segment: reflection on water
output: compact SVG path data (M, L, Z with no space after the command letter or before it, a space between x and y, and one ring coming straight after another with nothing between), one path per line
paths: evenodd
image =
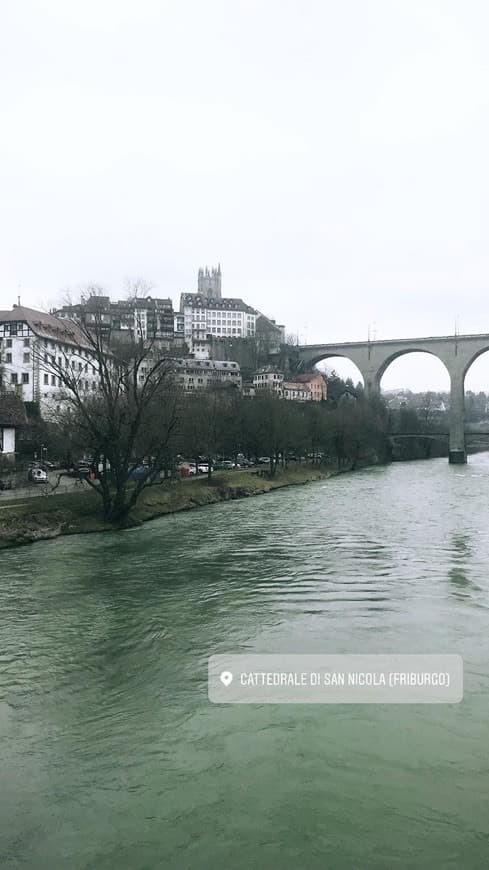
M399 464L162 519L128 532L62 539L2 554L0 596L0 767L0 866L9 870L152 870L160 867L190 870L296 868L477 868L487 866L487 773L481 763L487 746L489 633L487 629L489 537L489 455L472 456L467 468L449 467L444 460ZM460 653L466 662L464 703L449 707L298 706L218 707L207 702L206 661L210 653L243 652Z

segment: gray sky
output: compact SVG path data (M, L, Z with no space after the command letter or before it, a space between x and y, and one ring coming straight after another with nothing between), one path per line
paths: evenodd
M2 133L0 144L0 307L10 307L20 291L22 303L40 307L58 304L64 292L96 281L117 298L126 279L141 276L154 283L157 294L178 300L181 290L195 290L198 266L222 263L224 293L240 296L308 342L364 339L373 322L379 338L453 333L457 317L460 332L489 332L489 172L489 56L487 52L489 5L470 0L205 0L21 0L2 4L0 65ZM421 365L413 356L393 364L382 385L443 389L449 382L441 364L423 354ZM467 379L467 387L489 390L489 355L478 362Z

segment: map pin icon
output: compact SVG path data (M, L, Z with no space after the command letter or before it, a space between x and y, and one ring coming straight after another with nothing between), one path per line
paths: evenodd
M229 671L223 671L220 675L220 679L224 686L227 687L232 683L233 679L233 674Z

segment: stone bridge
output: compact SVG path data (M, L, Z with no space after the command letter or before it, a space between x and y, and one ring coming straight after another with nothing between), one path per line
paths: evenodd
M362 375L367 396L372 397L380 394L380 384L382 377L391 363L402 355L415 352L425 352L437 357L445 366L450 378L450 411L449 462L462 463L466 461L464 422L464 383L467 372L474 361L483 353L489 350L489 335L458 335L409 339L376 340L360 342L329 344L303 345L298 348L299 357L305 368L311 368L320 361L333 357L343 357L355 363Z

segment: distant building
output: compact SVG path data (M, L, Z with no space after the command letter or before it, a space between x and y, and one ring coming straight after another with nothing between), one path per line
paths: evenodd
M303 402L312 400L312 394L308 384L303 384L293 380L288 380L283 382L281 395L286 400Z
M186 345L190 353L200 359L210 359L213 339L238 339L254 337L258 312L239 298L226 297L222 299L221 292L222 275L220 266L209 273L207 266L205 271L201 268L198 275L198 293L182 293L180 300L180 317L183 317L183 332Z
M267 317L259 312L257 312L255 328L255 335L262 348L269 353L279 353L281 345L285 342L285 326L277 324L275 320Z
M324 401L327 396L327 383L320 373L314 372L295 375L285 378L283 371L271 365L267 365L257 370L253 376L253 386L255 394L261 390L268 390L282 399L294 401Z
M297 385L296 389L306 388L310 393L310 397L312 401L324 401L327 397L327 381L319 372L316 371L292 376L294 377L288 380Z
M284 379L284 373L272 366L264 366L256 371L253 376L253 386L255 390L255 394L262 390L266 390L281 397Z
M247 381L243 382L242 389L242 393L243 397L248 398L253 398L256 394L255 388L252 382Z
M15 460L16 446L16 442L18 431L27 424L27 419L24 404L21 397L11 392L4 392L0 394L0 459L5 459L12 462Z
M180 300L180 314L183 318L183 332L187 348L196 358L205 359L214 357L220 359L218 343L228 344L234 340L253 339L259 352L267 358L269 354L277 354L284 341L284 327L262 314L239 298L229 297L222 297L222 274L220 265L210 271L207 267L198 271L197 293L182 293ZM181 328L179 320L179 332Z
M178 312L174 313L174 339L180 339L183 346L185 341L184 324L184 315Z
M242 386L242 379L239 364L234 361L221 361L190 359L177 359L173 361L175 378L178 384L187 392L193 392L207 389L211 387L230 386L240 391Z
M173 304L170 298L137 297L114 302L107 296L100 296L93 294L81 302L73 305L66 305L54 312L56 316L82 322L89 327L96 327L111 335L118 334L122 337L134 339L153 340L164 350L172 350L175 328Z

